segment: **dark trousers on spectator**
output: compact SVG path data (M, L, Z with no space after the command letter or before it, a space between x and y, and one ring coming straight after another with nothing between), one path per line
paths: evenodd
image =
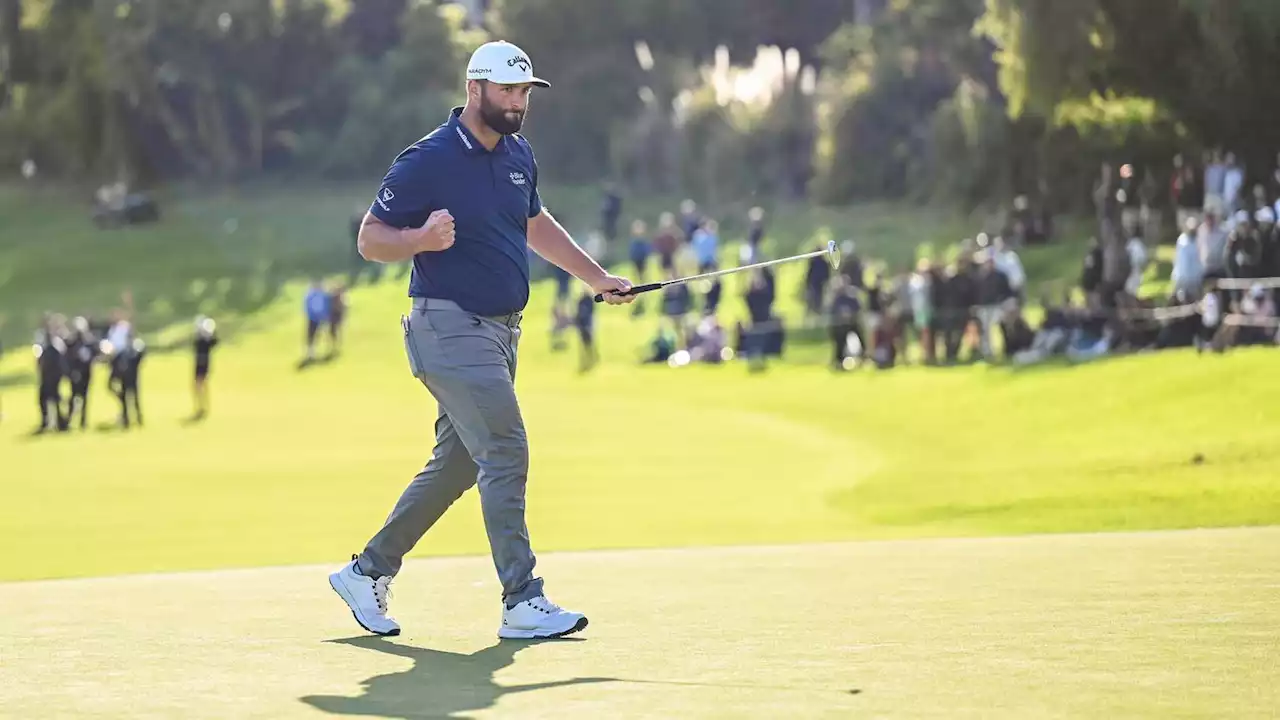
M952 311L941 323L941 337L945 353L945 362L954 364L959 358L959 353L968 325L968 318L966 314Z
M38 398L41 415L41 429L47 429L51 427L61 430L67 427L67 418L63 411L62 399L58 382L43 382L39 387Z
M127 428L131 426L130 408L132 404L134 422L141 426L143 422L140 404L137 377L132 378L113 378L112 388L121 404L121 421L124 427Z
M858 339L863 355L868 351L864 339L864 335L858 324L854 323L839 324L832 327L833 357L833 363L837 366L842 366L845 359L849 356L847 351L848 341L848 336L853 333Z

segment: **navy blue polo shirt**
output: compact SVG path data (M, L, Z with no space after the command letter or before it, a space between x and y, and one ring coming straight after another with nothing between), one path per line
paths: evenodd
M501 315L525 309L529 296L527 221L543 211L537 188L537 167L530 144L520 135L503 136L491 152L481 145L458 119L462 108L456 107L447 122L399 154L388 171L369 212L387 225L398 228L421 227L435 210L447 210L455 220L455 243L444 251L418 253L414 258L408 294L412 297L439 298L453 301L467 311L481 315Z

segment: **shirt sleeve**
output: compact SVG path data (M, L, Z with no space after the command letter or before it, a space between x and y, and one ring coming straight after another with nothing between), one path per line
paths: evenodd
M414 147L401 154L388 170L369 210L372 215L384 223L394 228L419 227L424 224L434 208L430 179L430 162L428 154L420 148Z

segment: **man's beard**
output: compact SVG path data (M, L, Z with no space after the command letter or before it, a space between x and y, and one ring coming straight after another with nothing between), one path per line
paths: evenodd
M481 97L480 116L483 122L494 131L502 135L510 135L516 133L521 129L525 113L512 113L516 116L514 120L502 109L490 104L486 98Z

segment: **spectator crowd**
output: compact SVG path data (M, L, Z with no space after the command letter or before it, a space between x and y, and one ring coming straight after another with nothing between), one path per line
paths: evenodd
M1140 179L1133 165L1103 165L1093 191L1097 227L1085 253L1075 291L1032 294L1020 251L1054 239L1053 220L1044 209L1034 210L1026 197L1017 197L999 232L964 239L949 263L925 258L892 274L861 258L853 240L843 242L841 266L834 270L820 257L806 267L802 287L804 316L789 323L775 310L778 288L770 268L698 284L669 286L655 302L638 300L632 312L637 317L655 309L663 319L647 348L646 362L681 365L693 362L719 363L740 356L757 370L769 356L780 355L790 329L824 329L830 344L829 363L842 371L868 364L885 369L908 361L935 366L977 361L1031 364L1058 357L1080 362L1105 355L1183 347L1221 351L1236 345L1276 345L1280 296L1280 158L1264 177L1252 177L1230 153L1212 152L1198 168L1179 155L1172 160L1167 185L1156 181L1157 171L1147 167ZM694 200L685 200L677 213L663 212L652 230L643 219L633 220L625 240L634 283L676 278L718 269L722 242L717 221L700 214ZM569 276L561 274L554 312L553 347L566 347L561 332L575 326L583 339L583 370L595 362L591 295L569 298ZM748 212L746 238L735 259L743 265L764 260L765 212L757 206ZM718 319L727 284L743 300L746 318L728 329ZM622 200L610 189L602 210L602 232L607 240L616 240ZM1173 263L1166 277L1159 277L1158 248L1172 244ZM1030 310L1034 302L1041 311L1033 326Z

